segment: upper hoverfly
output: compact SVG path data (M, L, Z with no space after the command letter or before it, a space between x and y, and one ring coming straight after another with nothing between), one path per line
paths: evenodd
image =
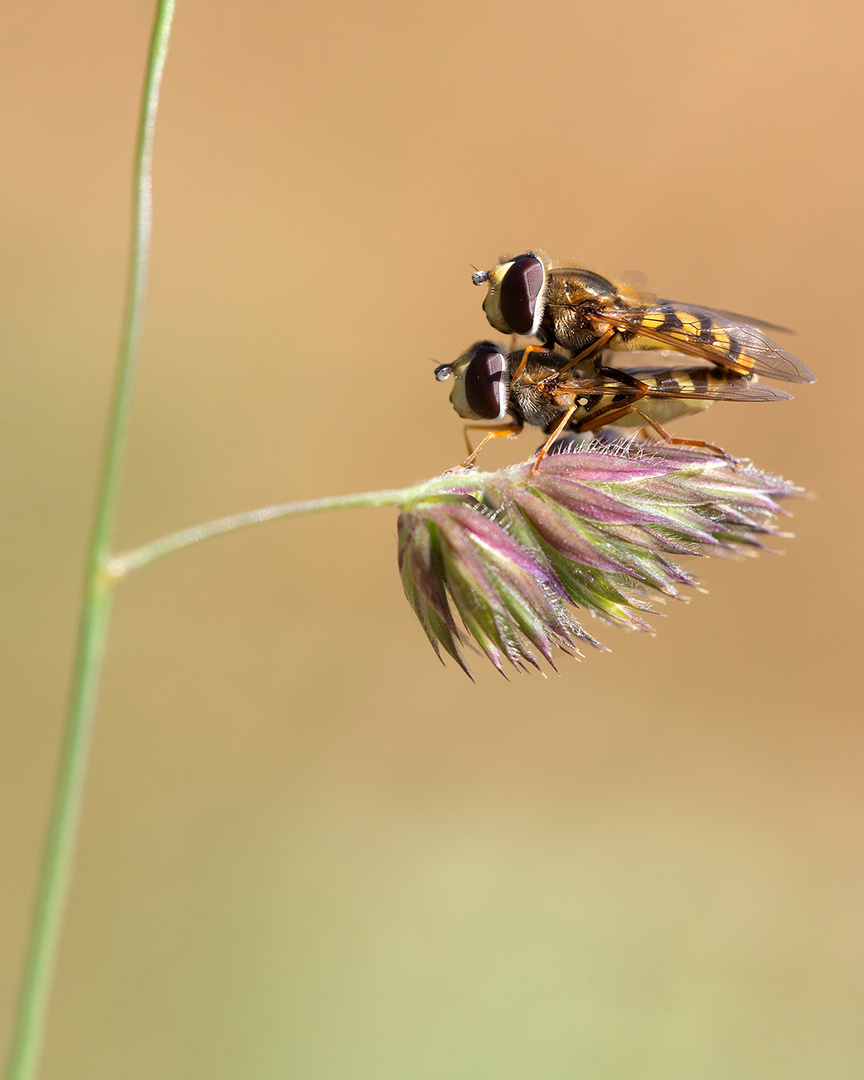
M472 428L488 431L486 436L463 464L470 466L489 437L518 434L526 423L540 427L550 436L538 457L538 462L562 431L589 432L608 424L649 426L669 442L704 447L730 458L720 447L699 440L671 438L662 426L667 421L708 407L714 401L778 401L792 398L787 392L757 383L755 379L730 371L702 366L637 368L621 371L602 367L585 378L567 368L568 358L562 354L530 347L505 354L493 342L483 341L472 346L453 363L440 365L434 373L439 382L453 375L455 382L449 399L460 417L477 422L466 426L466 432ZM508 421L495 427L495 422Z
M591 270L555 265L539 253L529 252L472 275L475 285L487 284L490 289L482 307L492 327L504 333L539 338L546 350L563 349L569 354L561 361L568 369L598 357L604 349L632 351L667 349L706 360L740 376L761 375L789 382L812 383L816 378L807 367L760 331L784 329L731 313L650 297L627 285L618 284Z

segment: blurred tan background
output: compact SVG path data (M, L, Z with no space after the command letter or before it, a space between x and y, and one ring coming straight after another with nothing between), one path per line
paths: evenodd
M117 595L78 861L51 1016L43 1078L350 1078L856 1079L864 1073L860 491L862 14L854 3L564 3L302 5L180 0L157 134L155 254L147 330L117 540L124 548L195 522L272 502L411 483L462 459L461 425L431 371L487 332L470 269L533 246L612 272L638 268L663 295L745 312L797 328L793 349L820 377L787 405L723 406L675 425L791 478L819 496L796 505L785 556L699 564L707 594L668 610L656 638L598 629L612 653L561 664L561 676L503 679L476 660L476 684L437 662L403 597L396 571L395 514L384 509L296 520L222 540L143 571ZM47 1L3 15L0 483L3 618L0 663L0 1037L6 1045L58 749L82 569L124 291L130 168L151 4ZM526 457L538 439L497 445L486 463Z

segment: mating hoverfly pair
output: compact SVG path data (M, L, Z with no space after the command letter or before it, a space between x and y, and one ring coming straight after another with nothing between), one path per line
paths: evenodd
M491 326L505 334L539 338L540 344L505 353L489 340L476 343L453 363L441 365L434 371L439 382L453 375L455 382L450 399L460 417L472 421L465 431L486 430L486 436L464 463L470 466L488 438L519 433L526 423L542 428L550 437L538 455L538 462L562 432L591 432L608 424L647 426L669 442L708 448L728 457L718 446L698 440L671 438L662 425L669 420L706 408L716 400L774 401L792 398L787 392L758 383L760 375L802 384L816 381L812 371L762 333L784 328L730 313L651 297L585 269L555 265L538 253L529 252L472 275L473 284L489 286L483 309ZM702 360L699 366L670 366L664 354L665 366L621 369L607 365L603 353L652 351L665 350Z

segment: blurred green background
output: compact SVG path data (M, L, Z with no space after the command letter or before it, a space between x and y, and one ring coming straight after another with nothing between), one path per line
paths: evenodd
M533 246L611 272L640 268L663 295L751 313L798 329L793 349L821 378L786 405L718 407L675 428L716 442L818 493L797 505L785 556L698 567L709 593L668 611L655 638L598 628L612 652L561 664L561 676L503 679L476 661L476 684L437 662L400 591L392 511L351 512L288 522L225 539L143 571L117 595L77 866L52 1008L43 1078L568 1079L858 1078L864 1074L864 911L859 420L862 130L861 9L854 3L603 3L257 4L180 0L157 135L155 252L148 321L117 539L124 548L203 519L278 501L407 484L456 464L463 454L461 424L431 372L488 332L469 270ZM61 731L82 570L124 293L131 157L152 4L46 0L3 13L0 485L3 619L0 658L0 1040L8 1039ZM538 444L532 433L492 448L486 463L519 460Z

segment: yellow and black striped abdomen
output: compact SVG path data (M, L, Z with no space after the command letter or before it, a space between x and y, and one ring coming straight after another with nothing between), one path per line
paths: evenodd
M748 374L753 371L754 358L747 355L744 342L734 332L734 328L726 328L707 313L695 313L672 303L663 303L632 312L632 329L623 334L621 348L632 350L671 348L683 353L703 357L741 374Z
M641 424L640 412L661 424L709 408L728 378L741 381L742 377L719 372L715 376L708 368L695 370L691 375L689 370L679 369L675 371L651 372L630 371L642 386L641 390L633 386L621 387L619 391L581 397L577 396L574 402L577 406L570 425L578 430L591 429L602 416L610 416L610 421L622 425ZM717 391L711 390L709 386L717 386Z
M816 377L803 364L753 326L706 309L669 301L661 301L652 305L604 312L602 317L618 330L618 337L608 344L611 349L642 350L671 349L684 354L702 358L739 375L758 374L792 382L814 382Z
M637 370L631 373L648 386L652 396L713 398L723 396L725 391L740 384L743 378L750 385L748 377L728 371L706 367L668 369L656 372L646 371L641 373Z

